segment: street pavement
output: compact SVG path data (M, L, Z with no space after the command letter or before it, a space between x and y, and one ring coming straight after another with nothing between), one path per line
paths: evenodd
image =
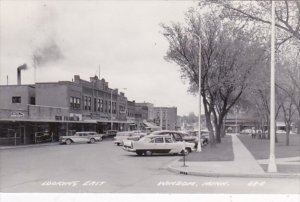
M183 156L150 156L152 157L139 156L123 151L121 147L115 146L111 140L103 140L105 141L94 144L51 145L38 147L32 147L13 149L14 148L1 150L0 163L0 191L6 193L19 192L60 193L206 193L245 194L299 194L300 186L299 178L256 178L234 177L219 177L213 176L209 177L185 175L180 175L169 171L169 166L175 161L177 162Z

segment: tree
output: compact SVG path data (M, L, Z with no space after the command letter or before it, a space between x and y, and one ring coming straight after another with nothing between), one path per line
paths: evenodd
M198 44L196 39L189 33L193 33L201 38L201 58L202 62L201 71L201 94L203 98L207 126L210 131L210 139L214 140L213 132L211 122L211 113L214 117L214 123L216 130L216 139L217 143L221 143L221 130L225 116L229 110L237 101L243 92L247 87L249 82L248 78L254 68L258 66L264 54L264 50L259 43L253 40L251 31L246 31L240 26L227 22L223 22L221 18L213 12L206 14L201 14L195 10L190 10L186 15L186 24L173 23L169 26L163 24L164 34L169 42L169 49L166 57L167 61L171 61L176 63L181 67L182 77L189 80L191 92L199 85L198 76L198 63L199 59L198 55Z
M256 24L261 24L270 25L271 23L270 17L271 13L271 6L270 1L244 1L236 2L238 1L220 0L210 0L203 3L205 4L212 3L222 8L222 15L224 18L228 18L232 20L243 20L248 22L250 21ZM300 2L296 0L285 0L283 1L276 1L276 9L275 13L277 18L276 27L283 32L281 44L287 41L292 38L294 38L300 41ZM199 5L203 5L202 1ZM250 25L253 26L253 24Z

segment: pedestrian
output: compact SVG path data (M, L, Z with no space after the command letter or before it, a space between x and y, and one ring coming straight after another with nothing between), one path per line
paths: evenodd
M258 132L258 135L259 139L262 139L262 133L260 129Z
M256 136L255 131L252 127L251 131L251 135L252 139L255 139Z

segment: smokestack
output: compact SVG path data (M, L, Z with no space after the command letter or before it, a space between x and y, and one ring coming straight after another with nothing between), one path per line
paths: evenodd
M18 67L17 70L17 84L20 85L21 85L21 70L26 70L27 68L27 66L25 62L24 64Z

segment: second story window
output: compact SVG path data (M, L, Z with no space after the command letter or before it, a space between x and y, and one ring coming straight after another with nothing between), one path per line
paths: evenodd
M91 97L88 97L88 104L87 102L88 106L88 110L91 110Z
M107 114L108 110L108 103L106 99L105 101L104 110Z
M100 99L98 99L97 102L97 111L100 112Z
M35 97L31 97L30 99L30 103L31 105L35 105Z
M87 100L87 96L85 96L83 97L84 101L84 110L88 110Z
M104 109L103 105L103 101L104 100L100 99L100 111L103 112L103 107Z
M13 96L12 99L12 103L21 103L21 97L19 96Z
M80 98L72 97L70 97L70 108L73 109L80 109L80 105L81 107L80 102Z

